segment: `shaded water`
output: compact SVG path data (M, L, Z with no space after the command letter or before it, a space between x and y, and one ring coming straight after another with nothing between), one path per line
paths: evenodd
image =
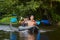
M40 39L43 40L60 40L60 28L56 28L56 30L55 31L45 32L40 34ZM34 40L34 37L36 40L36 35L32 34L30 34L25 31L26 32L21 33L23 32L17 33L19 32L12 32L13 35L14 36L16 37L16 40L28 40L26 39L30 40ZM11 32L8 32L0 30L0 40L10 40L10 37L12 37L12 35L10 35Z
M36 40L36 35L27 33L24 32L24 33L21 33L22 34L15 32L12 33L12 35L10 35L10 32L4 32L4 31L0 31L0 40L13 40L14 39L14 40ZM48 40L48 36L45 35L45 34L42 34L40 36L41 37L40 39L42 40ZM12 37L12 39L10 37ZM20 34L20 35L19 34Z

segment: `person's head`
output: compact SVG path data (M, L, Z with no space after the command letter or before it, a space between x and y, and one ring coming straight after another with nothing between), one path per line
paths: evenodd
M30 19L27 17L24 18L25 22L26 21Z
M30 20L34 20L34 16L32 14L30 17Z

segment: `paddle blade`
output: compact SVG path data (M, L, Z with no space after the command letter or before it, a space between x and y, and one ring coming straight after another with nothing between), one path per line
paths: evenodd
M39 25L40 23L40 21L36 21L36 24Z

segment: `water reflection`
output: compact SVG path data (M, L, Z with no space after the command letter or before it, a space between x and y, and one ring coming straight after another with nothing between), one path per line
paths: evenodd
M36 36L36 40L40 40L40 32L39 30Z
M45 34L41 35L41 39L39 40L49 40L47 35L43 35Z
M33 34L28 32L28 30L24 30L26 31L21 31L19 32L20 36L21 39L19 40L35 40L35 35Z
M19 34L20 38L20 40L49 40L47 35L44 34L46 33L40 34L40 32L36 33L38 34L32 33L34 34L27 32L29 31L21 31L19 32L20 36Z
M13 32L12 35L10 36L10 32L4 32L4 31L0 31L0 40L39 40L39 39L36 38L40 38L40 40L48 40L48 36L45 33L44 34L40 34L38 33L38 34L35 34L35 33L32 34L32 33L28 32L28 30L22 31L19 32L19 34L17 32ZM39 35L41 36L39 37ZM38 35L38 36L37 35ZM11 38L10 37L11 37Z
M28 38L28 40L35 40L35 39L34 35L30 35L29 33Z
M0 40L9 40L9 36L10 36L9 32L7 32L0 30Z
M24 30L26 31L22 31L15 33L17 32L13 32L11 36L13 38L14 38L14 40L15 40L15 36L16 38L17 36L16 40L37 40L37 38L40 38L42 40L48 40L48 38L45 33L43 34L40 35L41 34L39 33L37 34L33 33L27 31L29 30ZM10 37L10 32L0 31L0 40L11 40ZM39 35L41 36L39 37L37 37L38 34ZM44 34L45 34L45 35L44 36Z
M15 33L11 32L10 33L10 40L17 40L17 37Z

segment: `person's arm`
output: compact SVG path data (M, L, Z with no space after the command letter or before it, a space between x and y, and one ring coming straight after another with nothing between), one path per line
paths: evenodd
M19 24L23 24L25 22L23 21L19 21Z
M34 26L36 26L36 20L34 23Z
M22 21L19 21L19 25L21 22Z

